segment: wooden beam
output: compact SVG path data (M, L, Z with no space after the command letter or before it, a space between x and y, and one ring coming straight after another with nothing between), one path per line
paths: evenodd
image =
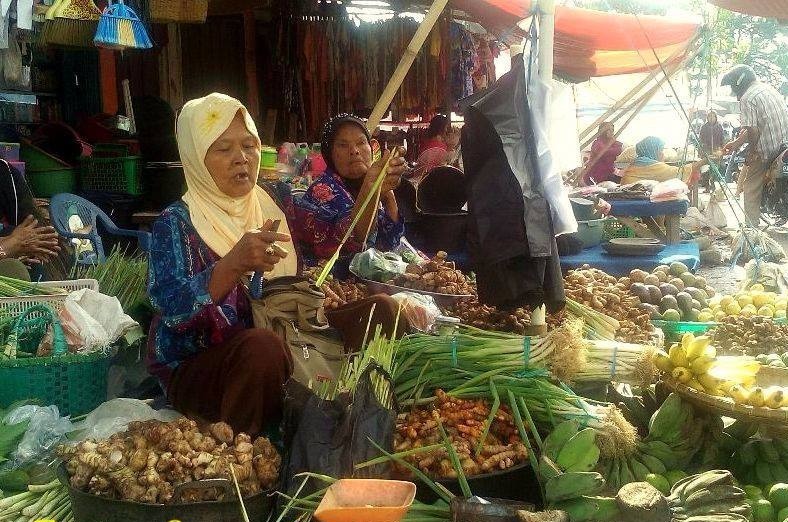
M117 114L119 106L117 77L115 53L112 49L99 48L99 58L100 80L101 100L102 112L113 115Z
M167 44L162 50L159 56L159 86L160 96L167 101L176 110L183 106L184 102L184 98L182 78L182 59L181 36L179 24L171 23L167 25Z
M208 16L215 16L232 15L243 14L248 10L252 10L264 8L270 8L273 4L271 0L211 0L209 4Z
M243 12L244 32L244 44L245 62L247 101L247 107L253 119L257 120L260 115L260 107L259 90L257 74L256 35L256 23L253 10L248 9Z

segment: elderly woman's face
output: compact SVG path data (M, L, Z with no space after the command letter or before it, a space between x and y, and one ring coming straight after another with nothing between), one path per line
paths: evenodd
M204 163L219 189L225 194L231 197L240 197L249 193L254 187L255 173L259 170L261 150L257 139L250 133L245 124L243 115L239 112L226 130L209 148L205 157Z
M357 125L350 123L343 125L338 129L331 152L333 162L339 175L349 179L360 179L364 177L372 162L372 152L370 144L363 130Z

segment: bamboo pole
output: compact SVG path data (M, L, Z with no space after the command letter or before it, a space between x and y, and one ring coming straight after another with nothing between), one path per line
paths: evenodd
M371 114L367 123L370 133L374 131L387 110L424 43L447 4L449 0L434 0L430 9L414 35L398 65Z

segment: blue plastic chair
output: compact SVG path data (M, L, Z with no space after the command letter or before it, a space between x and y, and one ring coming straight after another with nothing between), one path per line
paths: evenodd
M137 238L140 249L147 253L150 249L151 234L147 232L123 229L118 228L107 214L90 201L76 195L67 193L53 195L50 202L50 215L53 226L59 235L68 239L86 239L91 242L94 254L77 259L77 263L85 265L102 263L106 260L103 244L97 228L98 220L110 234ZM78 215L88 232L72 232L69 226L69 218L73 215Z

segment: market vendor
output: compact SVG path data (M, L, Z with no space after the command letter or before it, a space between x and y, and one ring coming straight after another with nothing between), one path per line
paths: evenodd
M614 124L611 122L604 122L599 126L598 135L591 146L591 155L588 161L584 166L582 175L583 185L587 186L601 183L607 181L618 182L619 178L616 175L616 169L615 164L617 157L623 152L623 144L616 139Z
M694 184L699 177L700 166L706 163L705 159L697 162L680 167L672 166L664 162L664 153L665 143L661 138L654 136L649 136L636 144L636 157L632 164L625 168L622 174L622 186L646 180L651 180L661 182L676 178L681 180L690 185Z
M34 216L36 212L32 194L23 175L4 160L0 160L0 275L17 279L30 280L30 270L34 270L55 256L60 249L58 242L58 236L53 227L40 225L38 219Z
M166 208L153 226L149 265L148 293L157 312L150 328L147 363L149 371L158 378L172 406L188 416L210 422L227 421L235 430L258 434L277 423L281 417L283 385L292 373L294 356L273 332L253 326L251 307L242 279L253 271L262 272L266 279L299 274L301 265L297 250L291 242L293 210L292 199L256 185L262 147L253 121L240 101L216 93L186 103L178 118L176 135L188 190L182 200ZM330 324L340 332L347 348L359 349L368 324L381 325L385 334L391 335L397 318L397 303L388 296L374 297L346 305L330 314ZM268 231L274 221L280 221L279 233ZM271 247L280 243L284 250ZM404 329L400 321L398 334Z
M453 127L450 120L447 116L440 114L433 117L425 134L425 140L421 148L421 152L416 162L416 167L409 175L409 179L416 184L428 173L434 168L451 164L457 160L460 138L460 131Z
M308 189L303 197L295 201L295 234L307 263L314 264L333 255L343 239L389 157L390 152L386 152L380 160L373 163L369 132L364 122L355 116L344 114L331 119L324 127L321 146L328 168ZM395 158L391 161L380 191L380 203L377 208L369 206L359 220L343 249L343 253L347 257L373 246L382 251L389 251L398 245L404 233L404 226L393 191L399 184L407 168L404 158Z

